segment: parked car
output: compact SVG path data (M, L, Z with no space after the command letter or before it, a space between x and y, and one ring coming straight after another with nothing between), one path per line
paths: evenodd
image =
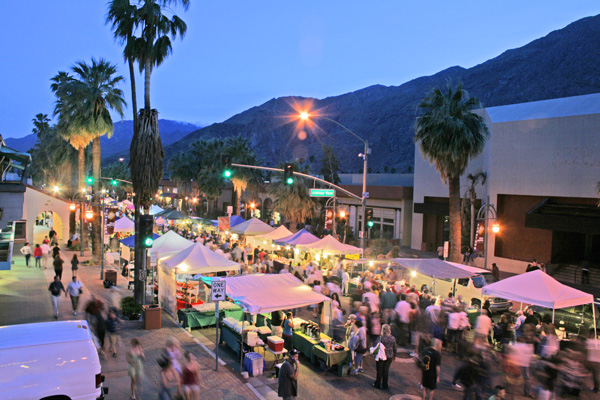
M555 326L560 329L563 328L566 332L575 334L584 333L593 326L594 317L591 303L590 304L581 305L554 310L554 316ZM526 309L532 309L535 315L541 322L544 317L551 319L553 310L548 308L537 306L530 306ZM596 302L595 304L597 321L600 316L600 303ZM600 332L600 323L597 322L597 328Z
M104 380L95 343L85 320L73 320L5 326L0 327L0 398L4 400L28 400L53 399L102 400L109 389L101 387Z

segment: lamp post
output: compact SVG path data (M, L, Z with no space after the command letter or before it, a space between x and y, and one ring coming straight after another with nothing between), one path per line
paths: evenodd
M365 251L366 223L365 219L366 209L366 200L368 197L366 182L367 178L367 172L368 156L370 153L370 149L367 142L342 124L334 120L324 116L318 115L311 115L307 112L301 112L299 116L301 120L308 120L312 117L326 120L335 124L349 133L364 144L364 153L360 153L359 156L363 158L363 180L362 184L361 207L362 216L361 231L361 236L360 238L361 248Z
M477 217L478 222L482 220L485 222L484 227L485 232L484 253L484 268L487 269L488 252L489 232L489 220L497 221L497 213L496 209L494 205L490 203L489 196L487 196L486 202L482 205L478 212ZM492 226L492 232L497 233L500 231L500 227L498 223L494 222Z

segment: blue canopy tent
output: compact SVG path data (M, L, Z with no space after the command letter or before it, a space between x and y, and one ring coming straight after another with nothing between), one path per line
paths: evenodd
M230 228L234 226L238 225L246 221L245 220L245 219L237 215L232 215L230 218Z
M121 240L120 243L121 244L130 248L132 248L134 247L135 235L131 235L133 236L130 236ZM155 240L159 238L161 236L153 232L153 239Z

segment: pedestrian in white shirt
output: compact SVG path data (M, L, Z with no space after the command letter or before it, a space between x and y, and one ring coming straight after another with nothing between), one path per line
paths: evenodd
M408 325L410 321L411 304L406 301L406 296L403 292L400 296L400 300L395 307L395 311L398 317L399 325L399 338L398 338L400 346L406 346L407 344Z
M67 287L67 291L69 294L71 299L73 311L73 315L77 315L78 311L79 296L80 296L82 292L83 284L78 280L76 276L73 276L71 281Z
M42 264L44 265L44 269L46 269L48 267L48 263L49 257L51 250L48 244L47 243L43 243L40 247L42 252Z
M24 255L26 264L26 267L29 268L29 261L33 252L31 247L27 241L24 246L20 249L20 252Z
M365 287L366 292L363 294L362 299L363 303L366 301L368 301L371 307L371 312L378 312L379 310L379 303L380 301L378 296L374 293L372 291L371 287L367 288Z
M348 294L349 290L349 286L350 276L346 269L344 269L342 275L342 282L343 294Z
M488 338L490 334L492 327L492 321L488 314L487 310L482 309L481 314L477 317L475 325L475 333L476 335L484 338Z

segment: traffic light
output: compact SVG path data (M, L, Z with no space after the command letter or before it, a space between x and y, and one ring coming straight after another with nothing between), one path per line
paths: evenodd
M284 167L284 182L288 185L292 185L294 182L293 168L293 164L289 163L286 163Z
M139 228L140 236L140 243L143 248L151 248L153 244L153 233L154 217L151 215L147 215L145 214L140 216L140 224Z
M94 178L92 177L87 177L86 179L86 183L90 185L93 184L94 180Z
M115 179L113 179L112 178L111 183L113 186L117 186L118 185L118 181Z
M222 158L224 166L224 170L223 175L225 179L231 178L233 174L231 167L231 157L227 156L223 156Z
M372 228L374 226L373 217L373 209L371 208L367 208L366 211L366 224L368 228Z

